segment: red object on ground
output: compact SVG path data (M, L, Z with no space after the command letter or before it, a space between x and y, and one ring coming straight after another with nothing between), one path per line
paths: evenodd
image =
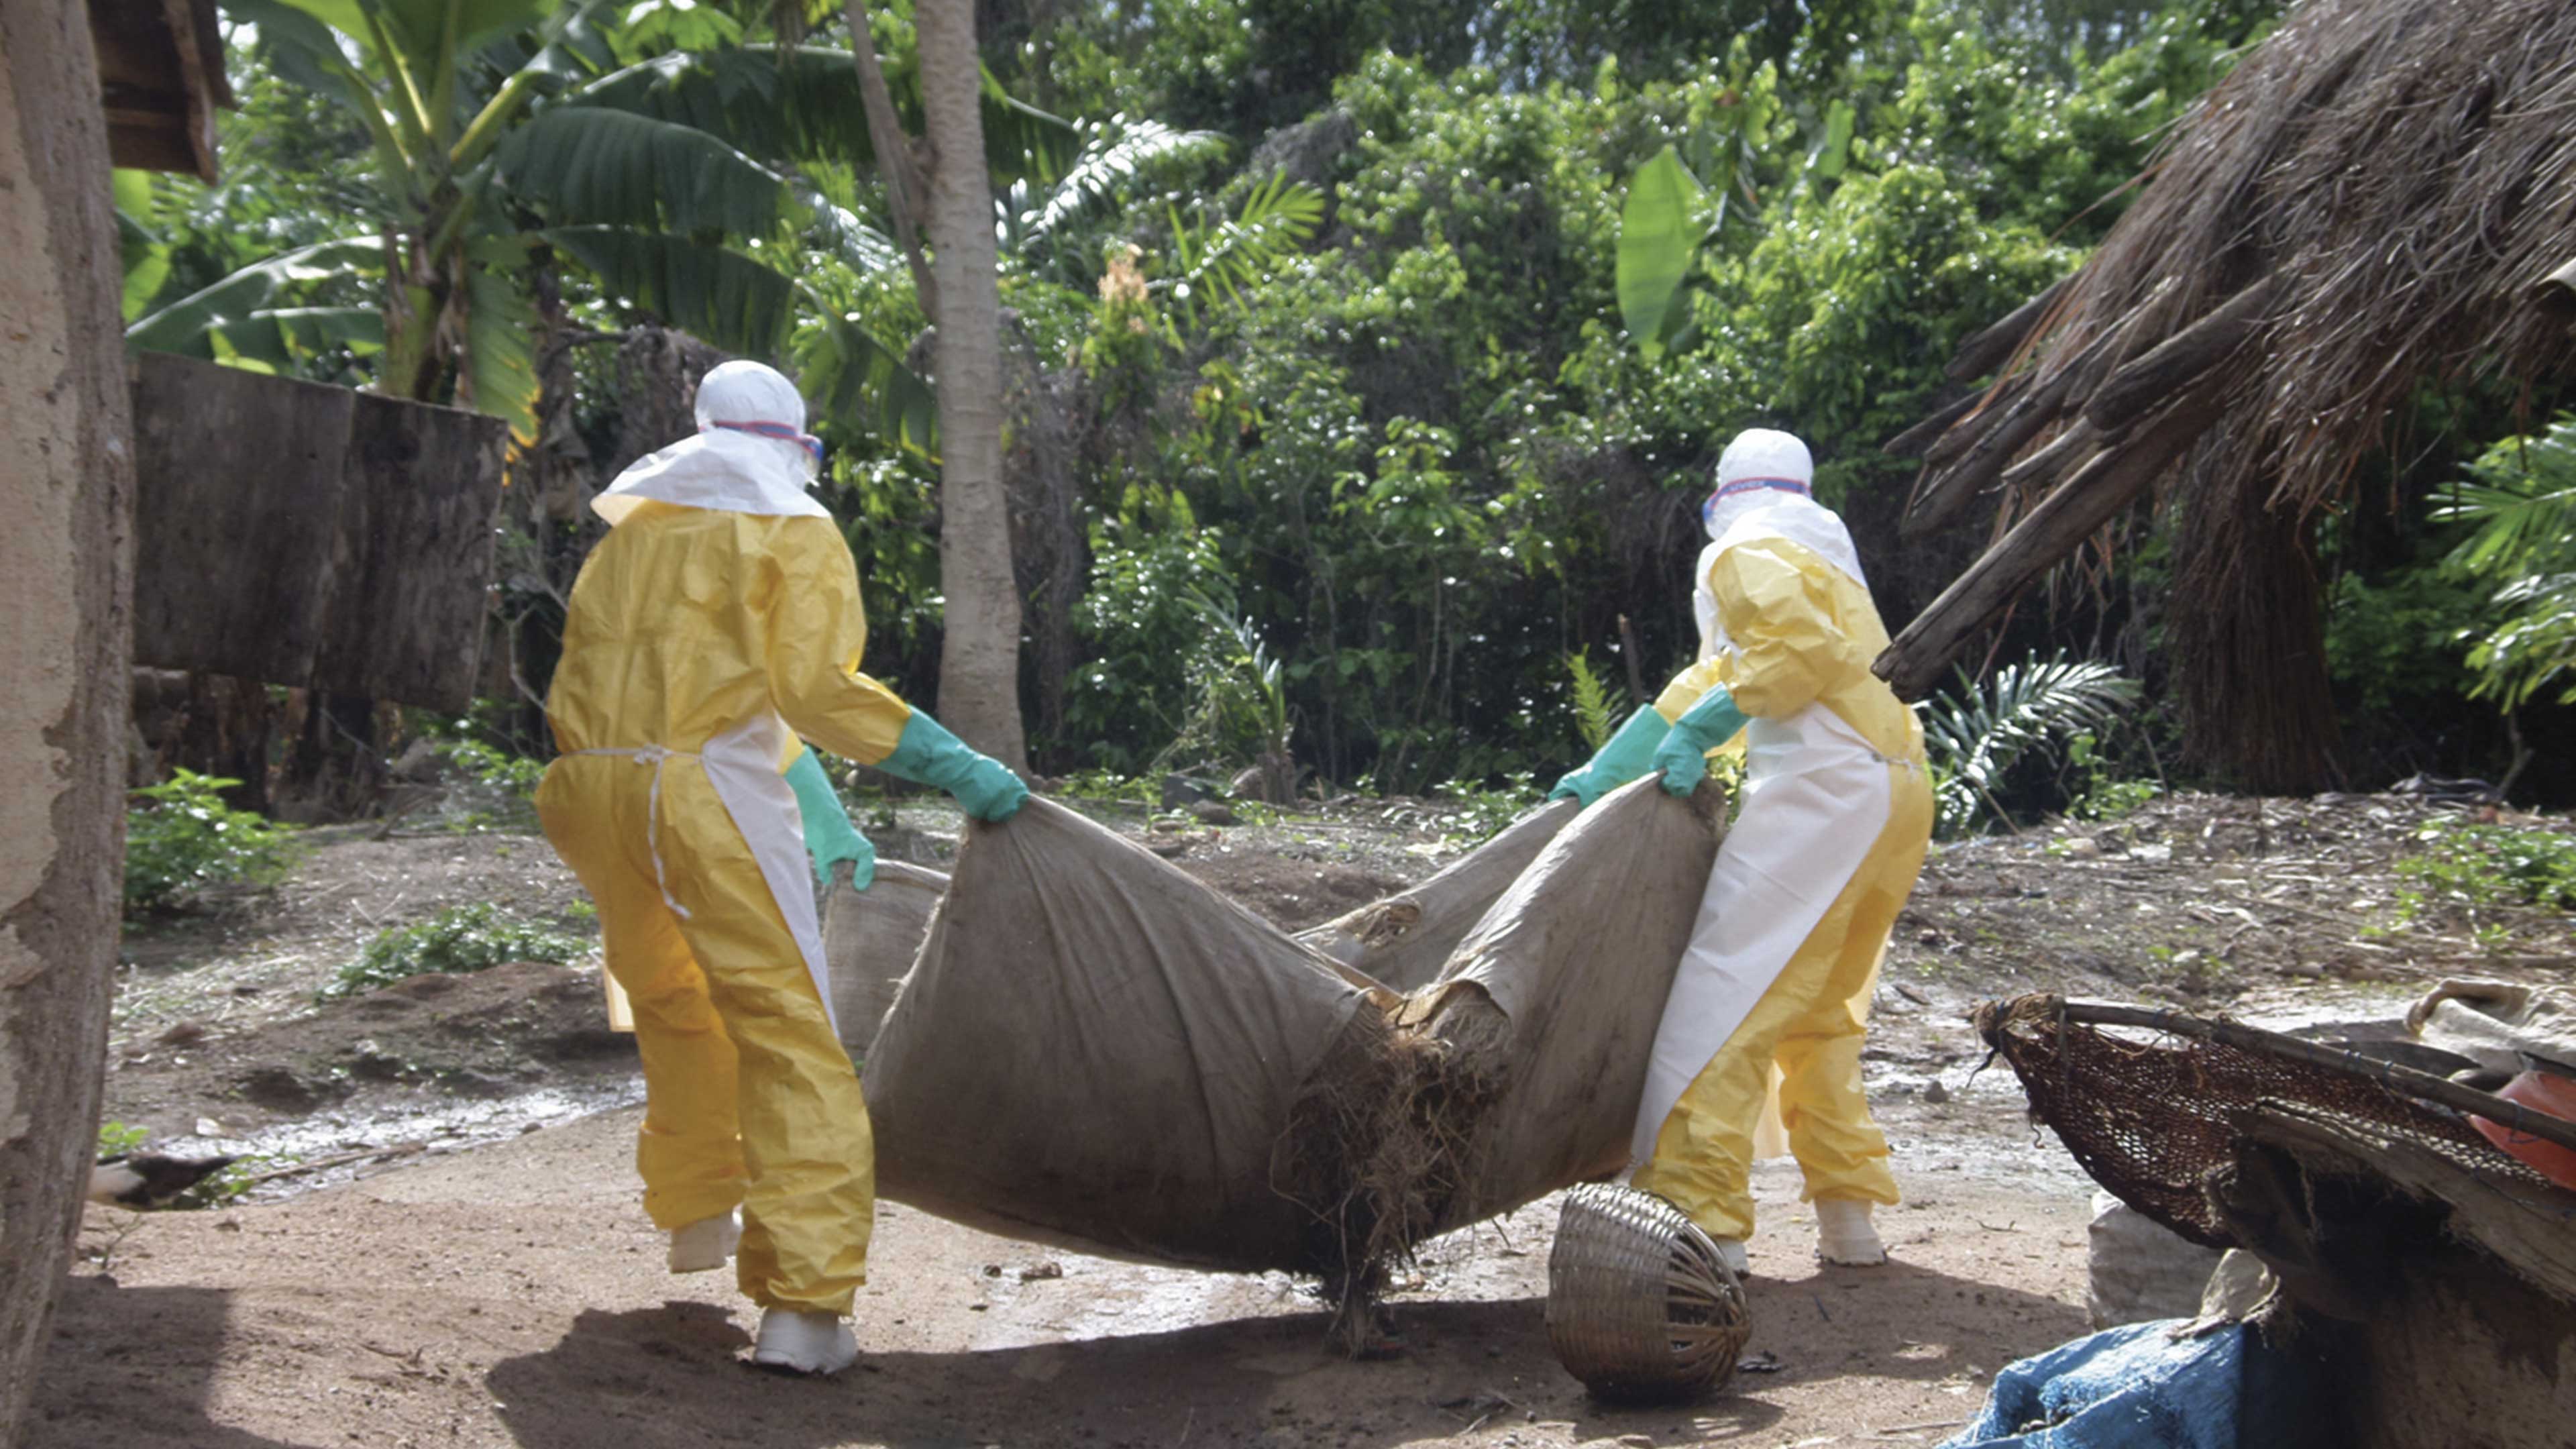
M2560 1185L2576 1191L2576 1151L2529 1135L2473 1114L2470 1123L2494 1144ZM2576 1125L2576 1080L2550 1073L2526 1071L2509 1081L2496 1095L2526 1108Z

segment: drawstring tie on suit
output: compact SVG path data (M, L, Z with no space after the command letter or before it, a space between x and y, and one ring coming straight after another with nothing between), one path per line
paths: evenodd
M653 770L648 796L648 852L652 858L657 888L665 905L681 920L690 919L690 912L673 897L667 885L664 863L658 844L659 807L664 767L672 758L692 759L699 758L692 752L676 751L656 743L643 746L583 749L570 752L577 755L623 757L641 765L650 765Z

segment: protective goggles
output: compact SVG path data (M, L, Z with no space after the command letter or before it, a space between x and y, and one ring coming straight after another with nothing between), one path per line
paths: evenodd
M824 455L823 444L819 438L782 423L765 421L714 421L706 425L801 445L819 467Z

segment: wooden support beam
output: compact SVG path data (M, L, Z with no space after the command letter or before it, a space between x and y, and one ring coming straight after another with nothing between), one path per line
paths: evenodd
M2020 492L2045 489L2073 469L2090 460L2101 444L2102 434L2089 421L2079 416L2057 437L2006 470L2000 481L2005 489Z
M1897 457L1920 457L1938 437L1979 407L1986 400L1986 390L1979 389L1941 408L1886 441L1881 447L1882 452Z
M1920 482L1901 522L1901 535L1911 539L1953 524L2001 475L2015 456L2073 404L2081 405L2080 382L2095 372L2095 362L2113 347L2116 331L2096 338L2068 361L2049 366L2044 376L2000 410L1992 423L1950 464Z
M2060 280L2001 319L1962 342L1944 371L1946 376L1959 382L1999 371L2081 271Z
M2224 303L2111 374L2084 403L2085 415L2105 431L2117 431L2154 409L2231 356L2250 339L2263 320L2278 289L2276 275L2271 275L2239 291Z
M2216 418L2216 387L2207 387L2182 400L2155 421L2105 447L2039 505L1908 624L1872 667L1908 700L1929 695L1954 656L2034 580L2056 565L2136 499Z
M2002 380L1980 396L1981 406L1972 409L1931 443L1923 455L1928 468L1943 468L1961 455L1999 419L2007 407L2031 382L2033 373L2025 371Z

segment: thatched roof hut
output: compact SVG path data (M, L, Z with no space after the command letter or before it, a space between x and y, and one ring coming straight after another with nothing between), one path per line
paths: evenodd
M1905 522L1912 534L1955 522L1982 496L1998 496L1998 541L1899 637L1878 668L1910 698L1927 692L1951 658L2023 590L2152 489L2180 511L2170 632L2194 748L2259 790L2315 789L2333 779L2336 730L2323 662L2323 622L2310 538L2320 510L2341 498L2358 464L2387 442L2393 413L2421 386L2497 374L2534 380L2567 373L2576 356L2569 288L2576 277L2576 5L2564 0L2308 0L2200 101L2152 163L2142 195L2083 268L1962 347L1951 375L1997 381L1887 445L1926 458Z

